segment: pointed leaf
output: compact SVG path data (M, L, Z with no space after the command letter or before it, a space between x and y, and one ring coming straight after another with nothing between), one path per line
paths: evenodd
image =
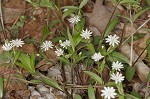
M4 90L4 82L2 77L0 75L0 99L2 99Z
M81 9L83 6L87 4L88 0L83 0L80 4L79 8Z
M100 84L104 83L103 82L101 78L96 74L92 72L88 71L83 71L87 74L93 79Z
M90 85L88 87L88 99L96 99L95 96L95 92L94 88Z
M75 95L75 99L82 99L82 97L80 95L76 94Z
M104 37L107 37L115 27L118 23L120 21L118 20L120 19L116 18L112 20L106 29L105 34L104 32Z
M127 80L130 81L131 81L134 76L135 72L135 68L130 66L128 66L125 73L126 77Z
M44 81L42 82L57 89L62 90L62 89L56 81L51 79L44 76L42 76L40 80Z

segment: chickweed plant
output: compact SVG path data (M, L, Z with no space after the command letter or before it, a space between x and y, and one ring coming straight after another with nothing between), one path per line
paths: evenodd
M22 40L16 38L15 40L7 41L2 45L3 52L0 59L4 61L3 65L5 64L10 65L10 69L11 68L15 67L20 75L15 75L18 79L27 83L39 84L40 83L53 87L65 93L67 98L74 99L83 99L83 91L87 93L89 99L98 99L96 95L97 91L100 90L99 95L100 99L110 99L114 98L121 99L143 99L136 91L136 95L130 92L125 90L126 84L123 82L127 81L131 81L135 74L135 69L132 65L132 58L133 60L132 54L134 37L138 35L134 35L139 29L143 27L144 23L138 29L134 31L130 37L126 38L121 37L115 33L116 32L111 33L114 28L119 22L119 18L125 18L130 23L132 28L137 18L145 12L150 9L150 7L141 8L138 0L114 0L112 1L118 5L122 5L127 8L129 13L127 16L118 14L116 14L114 10L112 16L117 16L117 18L111 18L105 30L101 36L94 36L92 31L85 25L86 21L83 13L82 8L87 4L88 0L79 0L82 2L77 6L69 6L59 7L59 2L53 2L56 0L34 0L34 2L31 0L25 0L30 3L35 7L45 7L51 10L55 13L57 19L52 21L50 25L46 25L45 30L42 35L42 39L40 43L39 50L40 55L41 59L45 58L46 60L51 61L47 57L45 53L51 49L55 50L55 55L57 58L57 62L61 68L65 71L64 67L67 65L71 68L70 76L71 74L71 82L64 78L62 83L58 81L50 78L41 73L38 69L35 69L36 61L37 58L34 52L30 55L30 54L27 55L19 49L26 43ZM131 43L131 55L130 60L124 55L118 51L119 45L126 43ZM50 35L49 30L57 24L57 23L61 24L60 35L50 40L47 37ZM19 69L17 69L20 67L24 69L33 76L33 79L29 81L24 77ZM65 19L69 24L68 26L63 24ZM65 76L65 72L64 71L62 75ZM107 71L107 78L106 73L103 73Z

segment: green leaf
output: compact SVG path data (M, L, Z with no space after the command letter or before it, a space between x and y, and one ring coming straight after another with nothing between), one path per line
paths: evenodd
M90 85L88 87L88 99L96 99L95 96L95 92L94 88Z
M133 18L133 22L140 16L150 9L150 7L148 7L135 14Z
M67 9L78 10L79 8L75 6L65 6L60 8L65 9Z
M107 37L115 27L119 21L118 18L116 18L112 20L111 21L110 23L106 29L105 34L104 32L104 37Z
M62 40L62 41L66 40L66 38L61 36L62 37L56 37L51 40L51 41L55 43L58 42L60 41L58 40Z
M30 0L25 0L30 3L35 7L38 7L40 5L36 3L35 3Z
M138 99L142 99L141 95L137 92L133 91L132 90L131 95L132 95L138 98Z
M125 95L126 99L140 99L130 94L127 94Z
M40 2L40 6L44 7L48 7L52 9L54 8L53 1L51 0L41 0Z
M146 98L149 99L150 99L150 97Z
M35 57L34 52L32 52L30 62L32 70L35 72L35 66L34 68L35 64Z
M120 0L122 1L118 4L126 4L131 3L138 4L140 3L134 0Z
M147 77L147 81L150 82L150 72L149 72Z
M92 43L89 43L87 46L90 51L94 54L95 53L95 49Z
M13 63L14 62L15 63L19 58L21 54L21 52L19 51L17 51L14 57Z
M67 64L71 63L69 61L69 60L63 57L58 57L59 60Z
M33 73L31 69L25 65L21 63L18 62L14 63L18 66L22 67L22 68L31 73Z
M43 29L42 30L42 39L41 39L43 43L45 41L48 36L50 32L49 31L48 26L44 25Z
M116 14L116 16L123 18L127 20L131 23L132 22L131 18L130 18L126 16L124 16L120 14Z
M49 27L50 29L54 27L59 21L59 19L55 19L51 21Z
M21 53L21 55L19 59L21 62L23 64L28 67L32 64L30 64L30 60L29 56L28 56L25 54Z
M4 90L4 82L2 77L0 75L0 99L2 99Z
M117 86L118 90L121 95L124 95L124 91L123 88L122 83L119 83L115 86Z
M68 26L67 28L67 33L69 40L71 43L72 48L73 52L75 51L75 47L74 42L72 35L71 36Z
M87 4L88 0L83 0L80 4L79 9L80 9L85 5Z
M147 5L150 6L150 0L146 0Z
M82 31L84 28L85 22L85 18L82 18L81 21L77 22L79 23L75 25L74 34L73 32L74 36L73 38L74 40L76 46L82 39L82 37L80 35Z
M83 71L87 74L93 79L100 84L104 83L103 82L101 78L96 74L92 72L88 71Z
M67 11L63 13L62 18L63 20L68 16L74 12L76 11L74 10L67 10Z
M42 82L41 80L31 80L29 81L35 84L38 84Z
M7 63L11 61L12 56L10 52L5 51L1 53L0 56L0 61L3 63Z
M21 62L16 62L16 66L17 65L23 68L29 72L31 73L35 73L35 69L34 66L35 62L34 64L35 60L34 54L31 55L31 57L30 59L30 56L29 56L25 54L21 53L20 58L19 56L19 61Z
M137 33L133 35L133 41L135 41L144 37L146 34L142 33ZM130 43L131 41L131 36L127 41L126 43Z
M42 76L40 80L44 83L57 89L62 90L62 89L56 81L51 79L44 76Z
M82 97L80 95L76 94L75 95L75 99L82 99Z
M121 60L121 61L126 63L129 64L129 59L125 56L122 54L118 52L117 52L113 51L115 52L110 53L110 56L113 58L114 57Z
M135 72L135 68L130 66L128 66L125 72L126 79L129 81L131 81L134 76Z

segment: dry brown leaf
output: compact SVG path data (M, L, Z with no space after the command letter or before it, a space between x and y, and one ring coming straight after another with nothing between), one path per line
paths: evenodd
M4 6L3 9L3 14L4 18L3 16L5 24L10 24L17 20L23 13L25 10L25 3L27 3L23 0L9 0L8 2L3 5Z
M111 14L109 10L103 5L103 0L96 0L96 2L94 6L93 12L87 15L88 17L88 22L89 26L95 27L102 33L105 29L109 20L111 16ZM97 34L97 32L93 34L98 35L100 34Z
M147 76L150 70L150 68L146 65L144 63L140 58L136 63L135 65L136 71L137 74L141 81L143 81L143 82L147 80ZM127 44L123 45L120 47L121 54L122 53L129 58L130 58L131 47ZM134 50L133 51L133 64L139 56L138 56Z

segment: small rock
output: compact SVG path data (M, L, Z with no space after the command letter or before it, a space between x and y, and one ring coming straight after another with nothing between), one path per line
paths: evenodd
M41 96L40 93L35 90L31 91L31 96Z

